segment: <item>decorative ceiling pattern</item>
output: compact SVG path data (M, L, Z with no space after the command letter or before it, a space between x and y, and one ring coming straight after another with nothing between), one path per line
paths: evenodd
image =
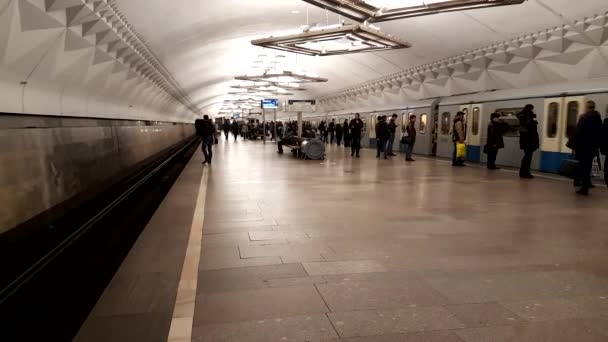
M111 0L5 0L0 2L0 72L9 75L1 79L10 86L12 78L27 90L46 82L48 87L64 88L81 88L112 97L112 101L123 98L126 104L142 96L145 106L155 106L159 110L176 110L178 100L191 114L199 112L167 71L156 58ZM35 93L43 99L44 94ZM43 113L56 115L63 113ZM165 113L170 116L176 113Z
M422 99L501 89L521 88L549 83L608 77L608 14L603 14L574 22L572 25L567 24L492 45L397 73L341 91L335 94L321 98L319 103L326 110L344 109L345 103L357 97L366 97L373 94L385 93L394 94L398 93L409 99Z

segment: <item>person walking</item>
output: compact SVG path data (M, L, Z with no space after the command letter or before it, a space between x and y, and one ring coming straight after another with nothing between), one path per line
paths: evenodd
M248 132L249 128L248 122L243 122L241 126L241 132L243 139L243 140L247 140L248 136Z
M410 115L408 123L406 127L406 135L404 140L405 146L405 160L409 162L416 161L412 157L414 146L416 142L416 136L417 132L415 127L416 117L415 115Z
M231 128L230 121L226 119L225 119L223 123L222 128L223 129L226 140L228 140L229 134Z
M487 168L490 170L496 170L500 169L496 166L497 155L499 150L505 147L504 142L503 136L505 132L505 126L500 120L500 114L496 113L492 113L490 119L487 130L487 142L484 147L484 151L487 155Z
M211 120L210 120L208 115L204 115L203 120L199 119L195 121L195 127L197 135L202 138L202 149L205 159L202 164L211 164L212 158L213 157L212 148L214 144L216 130L215 126Z
M520 127L519 131L520 135L520 149L524 151L524 156L523 156L519 173L520 178L527 179L531 179L535 177L531 174L531 165L534 152L540 148L540 141L537 128L539 123L536 119L537 115L533 112L534 106L529 104L524 107L523 111L517 114L520 123Z
M586 104L586 112L579 119L574 136L574 149L575 157L578 162L574 184L581 188L575 193L583 195L589 195L589 189L592 187L591 176L592 167L594 158L597 156L601 143L603 127L601 116L596 110L596 105L594 101L588 101Z
M465 131L464 116L464 112L460 111L457 113L453 123L452 132L452 136L453 144L454 148L452 161L452 165L458 167L465 166L463 158L458 157L457 152L457 148L458 144L464 144L466 139Z
M335 130L337 146L341 146L342 139L343 135L343 129L340 123L338 121L335 126Z
M328 126L328 130L330 137L330 144L332 144L334 143L335 133L335 119L332 119Z
M357 156L355 158L360 158L361 140L362 133L364 126L363 122L360 118L359 113L355 114L355 118L350 121L349 126L351 141L351 157Z
M351 139L349 125L347 119L345 119L343 125L342 124L343 130L344 146L346 147L350 147L351 143Z
M396 121L399 115L395 114L394 113L391 117L390 121L388 124L389 136L386 147L387 155L392 156L396 156L396 154L394 154L393 150L396 134L397 125Z
M239 135L239 123L235 120L234 120L231 125L231 129L230 129L234 137L234 141L237 141L237 139Z
M389 138L389 131L388 124L386 121L387 117L385 116L378 117L379 120L376 126L376 133L377 143L376 141L377 149L377 158L381 158L380 157L383 153L384 159L388 159L386 148L387 143Z
M321 121L320 126L319 124L319 129L321 140L325 143L327 143L327 137L328 137L326 125L325 121Z

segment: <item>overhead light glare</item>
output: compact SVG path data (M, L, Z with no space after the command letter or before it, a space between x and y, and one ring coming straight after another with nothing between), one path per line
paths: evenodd
M379 22L449 12L499 6L516 5L524 2L527 0L303 0L306 2L333 12L359 22Z

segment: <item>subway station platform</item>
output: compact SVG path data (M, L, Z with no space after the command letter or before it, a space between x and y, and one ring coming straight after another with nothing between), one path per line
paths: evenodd
M215 156L212 167L203 167L200 151L192 160L139 239L79 333L75 341L192 341L199 342L342 341L357 342L404 341L471 342L608 341L608 189L596 188L589 197L576 196L570 183L556 176L540 176L533 180L520 180L515 171L489 171L481 167L452 168L446 161L421 158L407 165L400 156L390 160L377 160L372 150L364 150L361 159L352 159L344 149L332 146L325 161L304 161L276 153L276 145L238 141L223 142L214 148Z

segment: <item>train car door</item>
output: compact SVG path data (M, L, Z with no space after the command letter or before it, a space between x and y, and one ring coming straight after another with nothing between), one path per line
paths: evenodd
M576 97L565 97L564 99L561 118L562 122L561 129L559 133L561 137L561 153L571 154L572 150L566 146L568 141L575 132L579 117L584 114L585 108L585 96L578 96Z
M558 97L556 98L546 98L544 102L542 121L539 134L541 142L541 159L540 170L546 172L557 172L561 163L562 158L562 147L564 143L560 133L565 130L563 127L565 123L563 117L564 97Z
M462 105L459 107L459 111L462 111L464 114L464 122L466 126L468 126L470 118L470 115L469 115L472 109L472 105L470 104L465 104L467 105ZM465 132L467 140L467 145L468 143L468 129L469 128L465 127Z
M482 151L481 146L483 126L482 123L485 122L483 116L483 104L473 104L468 115L468 120L466 121L467 137L467 160L475 162L481 162L481 153Z

